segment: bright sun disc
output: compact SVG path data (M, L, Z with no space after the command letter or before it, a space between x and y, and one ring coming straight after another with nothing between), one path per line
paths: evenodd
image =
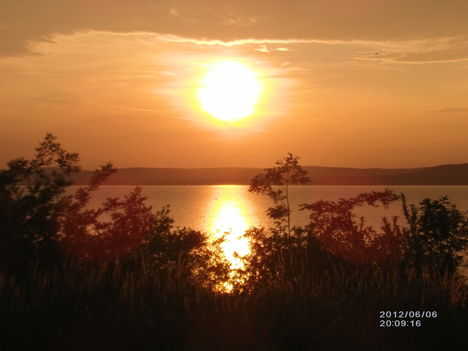
M228 121L234 121L245 117L252 114L260 94L260 84L255 73L245 65L237 62L227 61L216 63L204 78L202 82L202 86L198 92L198 98L204 111L221 120Z

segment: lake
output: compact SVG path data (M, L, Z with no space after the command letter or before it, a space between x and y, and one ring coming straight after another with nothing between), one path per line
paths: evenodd
M258 226L268 226L273 223L265 214L265 210L271 206L271 200L265 196L248 192L248 186L240 185L205 185L201 186L142 186L143 193L147 198L147 203L157 210L165 205L170 205L172 216L175 220L176 225L189 227L211 233L216 225L227 226L236 224L243 227ZM406 195L409 203L415 203L426 197L436 198L446 195L461 210L468 211L468 186L292 186L290 193L291 206L294 211L292 215L293 224L304 225L308 223L308 216L306 212L297 211L298 205L302 203L310 203L321 199L328 200L334 200L350 197L362 192L379 191L388 188ZM395 215L402 216L400 203L388 209L378 208L363 208L356 212L357 215L364 215L370 224L379 224L382 216L391 217ZM96 206L100 204L108 197L122 196L133 190L134 186L104 186L93 196L92 205Z
M227 232L226 243L223 247L224 254L231 264L231 268L238 268L243 265L239 258L249 253L249 244L243 233L252 226L272 226L272 222L265 214L266 209L271 206L271 200L264 195L248 193L248 186L240 185L206 185L202 186L142 186L142 192L147 198L147 203L155 209L159 209L165 205L170 205L171 215L175 220L175 225L182 227L188 227L208 233L213 238L218 238ZM291 186L290 193L293 225L305 225L309 222L307 212L297 210L299 204L313 202L321 199L326 200L336 200L340 198L348 198L362 192L381 191L387 188L406 195L409 203L416 203L427 197L436 198L446 195L460 210L468 211L468 186ZM387 209L380 207L368 207L360 208L355 212L357 216L364 216L368 225L379 226L384 215L390 218L398 216L402 225L404 222L400 202ZM114 197L123 196L133 190L134 186L102 186L93 197L91 206L98 206L108 197Z

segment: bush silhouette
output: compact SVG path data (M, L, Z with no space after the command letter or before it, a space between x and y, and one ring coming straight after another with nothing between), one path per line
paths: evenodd
M359 263L377 263L387 261L396 262L401 256L401 245L403 237L403 230L397 223L396 217L392 222L384 217L380 232L373 227L366 224L364 218L357 220L353 210L357 207L366 205L375 207L380 203L385 209L392 203L399 200L400 196L389 190L381 192L360 193L354 197L337 201L321 200L311 204L302 204L299 209L309 211L310 223L308 227L327 250L349 261Z
M441 278L446 277L451 278L456 272L462 261L462 257L461 253L466 249L468 242L468 217L459 210L445 197L434 199L427 198L420 201L418 205L407 205L406 198L403 194L403 210L409 226L405 234L405 238L406 264L414 269L419 278L425 273Z
M187 229L174 229L168 206L156 212L146 204L146 199L138 187L122 198L110 198L97 208L91 208L90 203L93 193L116 171L110 163L102 166L93 173L88 186L80 187L72 194L65 192L73 184L72 176L80 171L78 154L66 152L52 134L47 134L36 150L35 157L29 161L22 158L10 161L7 170L0 170L0 215L3 220L0 230L0 249L2 264L14 267L35 260L41 264L59 263L66 257L99 261L106 261L135 258L144 253L148 257L170 260L185 258L191 250L204 245L205 237L199 232Z
M304 184L309 178L298 162L298 157L288 154L283 160L277 161L275 167L267 169L252 179L249 191L264 194L271 198L276 206L267 210L267 215L275 221L276 228L270 231L260 228L249 231L253 252L250 262L251 277L272 280L280 271L287 272L292 277L291 270L295 269L290 265L297 260L301 261L302 268L325 267L326 262L333 264L388 265L404 268L405 274L410 274L414 271L420 276L423 271L440 274L451 277L455 274L462 260L460 253L467 247L467 216L457 209L446 197L436 200L428 198L421 201L419 205L408 206L404 194L399 195L390 190L361 193L353 197L336 201L320 200L313 203L300 205L298 210L309 211L310 222L305 228L293 227L290 221L290 213L288 188L289 184ZM379 229L365 224L365 218L357 218L353 212L357 207L381 205L385 208L397 202L401 203L406 223L398 223L398 216L391 219L384 217Z

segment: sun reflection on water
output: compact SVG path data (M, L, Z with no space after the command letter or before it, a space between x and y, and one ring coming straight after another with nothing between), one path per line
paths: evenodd
M249 207L242 195L238 193L239 189L234 186L224 186L218 188L219 192L214 203L209 210L209 224L207 230L212 236L213 241L221 239L220 249L231 270L229 276L231 281L221 283L224 291L232 291L234 283L241 283L243 278L240 272L245 269L244 258L250 254L250 246L249 239L245 236L245 232L253 225L250 218L246 213Z
M213 224L211 231L217 239L224 236L224 240L221 247L226 258L230 263L231 268L236 269L243 268L243 264L241 258L246 256L250 251L248 239L243 235L249 226L246 218L242 214L238 202L226 200L222 202L219 207L215 210Z

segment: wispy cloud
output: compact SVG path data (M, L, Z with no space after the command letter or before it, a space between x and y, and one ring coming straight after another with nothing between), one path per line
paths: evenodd
M260 47L253 49L256 51L264 53L268 53L274 51L279 51L284 52L289 51L289 49L284 47L271 48L266 45L260 45Z
M305 55L316 57L319 53L323 59L327 55L343 61L358 63L373 63L383 67L387 64L416 65L424 64L468 62L468 36L442 37L413 40L388 40L384 41L368 40L325 40L313 38L291 38L287 39L273 38L264 39L252 38L233 40L205 39L169 34L162 34L150 32L117 33L106 31L84 31L74 34L74 36L95 37L107 36L111 40L127 37L135 42L153 45L164 43L173 45L175 50L179 44L181 49L185 46L195 48L222 48L239 47L265 54L284 53L290 51L299 52L301 57ZM61 45L70 35L56 35L47 44ZM36 53L43 53L44 42L33 47ZM160 72L161 75L170 75L170 72ZM320 47L327 49L320 51Z
M257 39L253 38L234 40L227 41L215 39L200 39L180 36L174 35L160 35L156 34L155 37L158 40L170 42L175 43L185 43L198 45L217 46L229 47L236 46L246 45L281 44L296 44L319 43L331 43L331 41L318 40L314 39L303 39L299 38L283 39ZM340 41L333 41L336 42L342 42Z
M359 60L379 61L383 63L420 64L454 62L462 62L468 60L468 36L456 36L454 37L441 37L416 40L392 41L374 42L373 50L369 50L353 58Z
M229 47L249 45L256 45L255 51L266 53L277 51L289 51L290 49L284 46L305 45L319 45L351 47L355 47L360 52L352 57L352 60L361 61L371 61L384 63L403 64L418 64L452 62L460 62L468 60L468 37L464 36L448 37L440 37L412 40L387 40L383 41L369 40L327 40L311 38L300 38L280 39L276 38L264 39L251 38L227 41L219 40L193 38L173 35L159 35L155 35L156 40L164 41L174 43L192 44L199 46L212 46ZM282 45L279 47L270 47L273 45Z

